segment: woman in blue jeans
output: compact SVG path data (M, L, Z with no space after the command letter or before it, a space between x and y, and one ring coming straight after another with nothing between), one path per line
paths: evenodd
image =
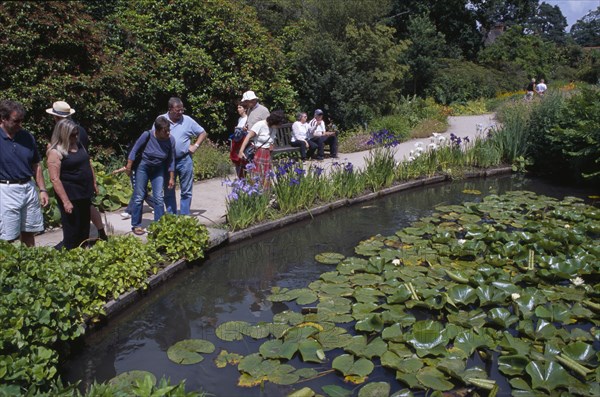
M143 202L149 180L151 184L154 203L154 221L159 220L164 213L164 181L168 174L169 181L166 188L173 189L175 184L175 143L174 138L170 136L170 123L165 117L159 116L154 123L154 132L146 131L139 137L129 155L126 170L127 174L131 175L134 161L138 151L143 149L142 159L136 170L131 223L133 234L143 235L146 231L141 227Z

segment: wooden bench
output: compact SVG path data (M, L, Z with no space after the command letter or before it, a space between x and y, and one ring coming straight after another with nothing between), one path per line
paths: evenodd
M275 146L272 152L273 155L277 155L285 153L290 153L299 152L301 148L291 146L292 127L292 123L286 123L277 129L275 140Z

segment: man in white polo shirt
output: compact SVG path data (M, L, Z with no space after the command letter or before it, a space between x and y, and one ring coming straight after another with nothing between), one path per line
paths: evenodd
M337 158L337 137L335 131L327 131L327 129L324 120L324 112L320 109L316 109L314 113L314 118L309 123L309 130L310 140L317 144L318 148L317 160L323 160L324 156L324 145L327 144L330 146L330 152L331 158Z

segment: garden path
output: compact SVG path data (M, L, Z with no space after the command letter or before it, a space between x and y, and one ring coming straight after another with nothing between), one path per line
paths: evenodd
M226 197L229 189L223 184L222 178L215 178L209 180L201 181L194 184L192 206L192 215L198 217L201 223L208 227L212 238L217 239L225 233ZM476 137L479 125L486 129L495 123L493 114L483 114L485 115L449 117L449 129L441 135L448 137L452 133L462 138L467 136L471 139ZM131 227L130 220L123 220L120 215L121 211L104 213L104 221L107 233L111 235L120 235L131 233ZM325 169L334 161L343 162L351 162L357 170L364 167L365 158L370 151L362 151L348 154L340 153L338 160L326 159L318 164ZM53 229L36 237L36 244L40 246L53 246L62 240L62 229ZM414 150L416 142L422 142L425 147L430 143L430 138L425 138L403 142L397 146L396 160L400 161L408 157L411 150ZM143 226L147 228L154 216L148 211L143 214ZM91 234L96 235L95 229ZM229 177L233 178L234 174Z

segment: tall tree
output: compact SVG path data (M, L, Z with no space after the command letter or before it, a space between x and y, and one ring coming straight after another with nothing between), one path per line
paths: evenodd
M478 22L485 31L489 32L495 25L500 24L509 27L516 24L524 25L529 18L534 15L538 4L538 0L471 0L470 4L477 16Z
M566 33L567 21L562 12L558 6L553 6L547 3L543 2L537 7L535 14L529 20L526 26L529 29L535 34L539 35L544 39L560 44L564 44L566 41Z
M414 94L422 93L427 87L429 83L432 79L442 57L448 56L448 48L443 34L437 31L434 25L427 15L419 15L411 18L408 27L408 36L410 43L404 57L403 57L410 69L410 91Z
M394 0L392 9L386 21L397 29L398 37L403 39L408 37L408 28L410 19L416 15L427 14L437 30L443 34L448 45L455 48L460 48L461 55L469 59L474 59L483 42L481 33L477 27L476 15L469 0Z
M570 33L575 41L582 46L590 47L595 46L600 46L600 5L595 11L591 11L575 23L571 28Z

